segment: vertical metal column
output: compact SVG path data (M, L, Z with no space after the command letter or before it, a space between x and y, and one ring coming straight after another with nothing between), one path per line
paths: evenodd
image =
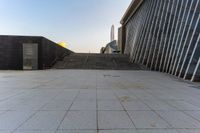
M187 76L191 76L190 75L189 71L192 71L193 73L196 71L192 68L192 64L194 64L198 65L195 63L196 61L195 62L196 58L195 59L196 56L200 57L200 52L199 54L200 48L200 34L199 34L197 42L195 45L194 49L190 58L190 60L186 69L185 76L184 74L184 79L188 79L191 78Z
M150 18L147 28L147 29L144 39L143 37L142 46L143 44L139 57L139 61L137 62L142 63L142 58L144 54L146 46L146 42L149 32L151 25L152 19L155 17L153 17L155 14L156 9L158 5L158 4L157 0L153 0L154 6L152 8L153 10L151 15Z
M138 42L139 48L136 54L135 61L137 63L139 63L139 59L144 43L143 45L144 38L147 33L146 31L147 31L148 24L150 20L151 14L152 16L153 9L155 2L154 4L152 0L148 1L150 2L150 6L149 7L150 11L146 14L149 14L147 15L147 19L146 19L144 27L143 32Z
M167 55L165 57L163 69L164 72L168 72L168 68L169 64L170 63L172 59L171 60L172 54L172 50L173 50L175 46L172 42L176 32L175 29L177 21L178 16L177 18L176 16L179 9L180 12L179 6L180 8L180 3L179 3L180 1L178 0L176 4L176 5L175 9L176 7L174 14L173 22L170 34L170 37L168 41L168 47L169 45L168 49L169 47L168 53L166 53Z
M139 42L141 39L142 35L144 31L144 29L146 22L147 16L150 9L148 8L149 6L149 0L147 1L145 1L144 5L145 3L144 8L145 8L144 11L142 9L142 13L141 17L142 15L141 24L140 28L142 28L139 30L139 34L135 44L136 46L135 50L133 52L133 56L131 61L134 62L136 57L136 55L138 52L138 50L140 46L139 47Z
M190 40L189 44L187 48L187 50L184 57L182 65L180 71L179 77L181 77L185 75L183 72L183 70L186 66L187 65L189 64L186 64L186 59L189 57L187 56L191 56L189 54L189 50L192 49L194 53L194 46L192 44L193 41L195 41L197 45L198 37L195 36L195 34L197 31L197 27L200 27L200 16L198 12L198 18L196 22L195 27L192 34L192 38L189 38ZM197 3L194 11L196 12L197 7L199 3ZM190 28L191 30L191 28L193 24L191 23L189 30ZM195 19L194 22L195 24ZM186 40L185 42L187 42Z
M195 13L193 13L192 16L192 20L189 19L188 22L189 20L189 28L188 28L186 37L184 37L185 39L184 44L182 49L180 58L179 59L177 68L176 72L177 76L182 77L183 77L184 74L180 72L182 71L181 69L184 62L183 63L184 59L185 55L186 57L185 53L186 55L188 41L192 40L191 39L189 36L190 32L190 30L193 24L195 24L195 18L194 20L195 16ZM191 11L190 9L189 11L190 13L193 9L194 6L195 8L194 12L195 11L196 11L198 4L194 1L192 5Z
M161 46L161 42L159 45L158 41L160 36L161 38L162 33L160 32L162 32L164 27L166 26L161 24L165 23L163 24L165 24L166 20L167 14L165 11L166 9L166 12L169 8L169 1L166 1L164 0L164 4L163 9L161 16L161 20L160 18L161 21L159 21L159 25L157 33L156 37L157 36L155 44L156 45L154 49L153 56L153 58L151 60L151 64L150 69L152 70L156 68L154 67L156 62L156 57L158 53ZM164 15L165 13L166 15Z
M184 20L186 16L186 21L183 20L183 24L185 22L183 31L184 32L180 33L181 38L180 42L176 42L179 43L178 51L176 56L173 73L175 75L177 75L176 71L178 67L179 61L178 62L180 55L179 57L180 53L180 52L183 46L182 44L184 43L183 40L184 35L187 34L186 28L187 22L188 24L189 14L190 9L191 10L193 2L193 0L192 1L192 3L190 0L186 1L188 2L185 7L186 8L185 11L186 9L186 14L184 16ZM189 5L189 11L187 12L188 9L187 8Z
M184 6L185 8L184 3L184 2L185 1L181 0L180 11L179 12L178 19L176 25L175 33L172 43L173 45L174 43L175 47L172 53L172 60L169 65L169 69L168 73L172 74L170 73L172 73L172 69L174 61L175 55L176 55L176 51L178 46L176 42L178 39L182 25L182 23L180 23L184 20L182 20L184 16L183 15L185 14L181 12L184 11ZM181 18L181 22L180 20Z
M200 77L200 73L198 73L198 71L200 68L200 56L199 59L193 74L191 81L195 82L193 81L195 81L197 76L199 76L198 79Z
M169 50L170 44L167 43L168 40L169 42L170 33L171 35L171 30L170 29L172 25L171 26L172 15L174 11L175 7L175 1L177 0L172 0L170 1L172 6L170 12L169 16L170 15L168 22L167 29L167 31L165 36L164 47L162 49L160 61L159 63L158 62L159 60L159 58L157 58L158 60L157 61L158 65L159 64L159 71L165 71L163 69L164 63L164 59L168 56L168 52ZM166 49L165 47L166 45Z
M152 56L154 55L153 51L154 53L157 46L155 42L156 42L157 37L158 37L158 33L156 34L157 27L159 27L159 22L162 22L159 20L163 20L161 19L162 17L163 11L165 6L165 2L162 0L161 1L158 13L158 18L156 20L156 25L155 23L156 27L154 28L153 35L153 39L151 41L151 47L148 57L146 66L149 67L150 67L151 63L150 59L152 59ZM155 37L155 41L153 40ZM156 37L155 35L156 35L157 35Z
M143 58L142 63L144 65L146 65L146 62L148 58L149 49L151 49L151 42L150 44L152 37L153 39L153 35L152 32L154 29L156 25L156 22L159 12L158 12L160 8L162 5L161 4L161 0L159 0L158 4L157 2L158 6L156 8L153 20L152 21L151 27L147 38L146 45Z
M164 33L163 33L165 29L166 25L166 23L168 20L167 19L167 15L169 14L167 14L170 8L170 1L167 1L167 12L165 14L164 24L161 31L163 31L161 35L161 39L159 45L157 46L159 46L158 50L158 54L156 56L155 63L153 68L156 70L159 69L159 68L158 64L160 53L162 57L162 51L161 50L162 46L165 47L165 45L162 45L163 37L164 37Z

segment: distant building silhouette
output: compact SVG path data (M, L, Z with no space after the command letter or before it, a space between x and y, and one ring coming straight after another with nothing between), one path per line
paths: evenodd
M115 40L115 32L114 25L112 25L111 29L110 40L111 42Z
M119 53L118 46L117 45L117 41L115 40L115 36L114 25L112 25L110 35L110 41L106 46L101 48L100 53L109 54L114 54Z

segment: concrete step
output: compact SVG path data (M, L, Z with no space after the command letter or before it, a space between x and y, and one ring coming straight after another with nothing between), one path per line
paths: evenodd
M129 58L127 55L113 54L97 54L79 53L74 53L69 56L66 56L63 60L56 63L53 67L53 69L97 69L116 70L140 70L144 69L143 67L137 64L129 62Z

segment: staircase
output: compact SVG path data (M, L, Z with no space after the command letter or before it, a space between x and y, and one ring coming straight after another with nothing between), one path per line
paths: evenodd
M96 54L78 53L74 53L70 55L65 57L62 61L58 61L53 67L53 69L90 69L115 70L139 70L143 69L143 67L137 64L131 63L129 62L129 58L127 55L113 54Z

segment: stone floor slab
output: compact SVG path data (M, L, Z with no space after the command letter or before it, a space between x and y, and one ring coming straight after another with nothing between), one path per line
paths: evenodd
M26 111L9 111L0 115L0 130L8 130L12 131L17 128L22 124L30 117L35 113L32 111L24 112Z
M47 70L45 71L0 71L0 132L7 133L18 133L22 132L33 133L69 132L80 133L90 132L111 133L139 132L142 133L176 133L176 129L180 133L199 133L200 125L200 115L199 111L200 105L200 90L198 89L199 83L186 82L178 79L172 76L157 72L147 71L124 71L102 70Z
M95 130L59 130L55 133L97 133L97 131Z
M171 129L145 129L141 130L138 130L139 133L180 133L178 131Z
M123 111L124 110L120 102L118 101L98 101L98 110L107 111L105 110L116 111Z
M170 128L170 125L168 124L155 113L156 112L150 111L128 111L128 112L134 123L136 127L136 128L141 129L150 128L148 129L153 128Z
M59 128L60 129L71 129L78 130L82 129L89 130L96 130L97 128L97 124L96 111L69 111L61 124Z
M151 110L148 106L141 101L139 100L134 100L132 101L122 101L122 104L126 110L142 110L140 111L144 110L142 111L147 110Z
M134 126L131 120L125 111L99 111L98 114L98 119L99 129L129 129L134 128Z
M138 133L138 131L133 129L129 130L100 130L99 133Z
M46 131L42 130L20 130L13 132L16 133L55 133L55 130L44 130Z
M200 129L179 129L178 132L181 133L200 133Z
M200 112L200 107L194 105L183 100L168 100L167 103L175 107L179 110L199 110Z
M157 111L158 114L162 117L175 128L200 128L200 122L199 122L191 117L187 115L180 111Z
M200 111L185 111L185 113L191 116L199 121L200 121Z
M67 100L54 100L48 103L39 110L52 111L60 111L69 110L70 107L72 103L73 102L69 100L65 101Z
M83 110L81 111L88 110L96 110L97 109L96 100L91 101L89 100L79 101L81 100L78 100L74 101L71 108L69 109L72 110L80 111Z
M40 111L38 112L30 119L19 128L20 130L24 129L35 130L51 130L55 129L55 131L61 122L66 112L67 111Z
M144 104L145 103L153 110L177 110L175 107L171 106L163 101L159 100L161 101L157 100L144 100Z

